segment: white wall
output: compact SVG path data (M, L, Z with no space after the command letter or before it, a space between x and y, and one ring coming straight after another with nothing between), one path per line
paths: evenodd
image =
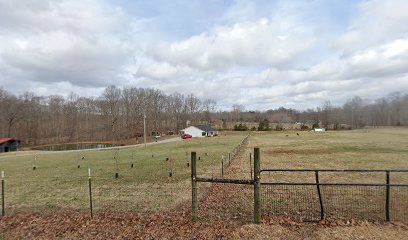
M192 136L193 137L205 137L205 134L204 136L202 135L204 131L193 126L191 126L189 127L184 129L179 132L185 132L183 133L188 134Z

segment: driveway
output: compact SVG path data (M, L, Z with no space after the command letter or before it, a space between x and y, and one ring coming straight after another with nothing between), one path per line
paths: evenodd
M86 151L100 151L114 149L119 149L135 147L141 147L145 145L142 142L141 144L131 145L113 147L101 148L88 149L74 150L54 151L22 151L12 152L5 154L0 155L0 159L15 156L24 156L31 155L36 153L45 154L50 154L71 152ZM184 140L179 136L177 137L161 140L156 141L158 142L151 142L145 144L147 145L163 144L165 143L176 142Z

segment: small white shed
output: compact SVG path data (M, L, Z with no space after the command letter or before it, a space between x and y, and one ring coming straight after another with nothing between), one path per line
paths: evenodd
M191 135L193 137L207 137L216 136L218 135L218 131L214 129L209 126L205 125L194 125L196 126L191 126L184 129L180 130L180 135L187 134Z

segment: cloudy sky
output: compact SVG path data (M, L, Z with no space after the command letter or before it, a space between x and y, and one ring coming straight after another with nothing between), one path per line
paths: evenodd
M241 0L171 0L142 0L0 0L0 86L16 94L31 91L41 95L68 95L71 91L83 96L98 96L107 85L147 87L159 88L165 92L193 93L202 98L212 98L216 100L220 109L228 109L234 104L244 104L246 108L263 110L283 106L298 109L303 109L320 105L327 100L338 106L349 98L357 95L369 99L379 98L391 92L408 90L408 0L374 0L368 1L347 0L261 1Z

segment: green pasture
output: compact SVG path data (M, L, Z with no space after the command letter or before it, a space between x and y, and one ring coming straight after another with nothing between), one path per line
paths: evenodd
M0 155L0 170L5 172L6 192L6 212L23 211L45 211L58 209L75 210L87 210L89 202L88 179L88 168L91 169L94 206L96 210L151 211L159 211L171 209L189 197L190 193L190 153L195 150L199 159L199 173L206 174L220 171L221 161L244 137L244 133L227 132L212 138L201 138L191 139L175 142L117 149L73 151L68 152L24 151ZM117 172L119 177L115 177Z

